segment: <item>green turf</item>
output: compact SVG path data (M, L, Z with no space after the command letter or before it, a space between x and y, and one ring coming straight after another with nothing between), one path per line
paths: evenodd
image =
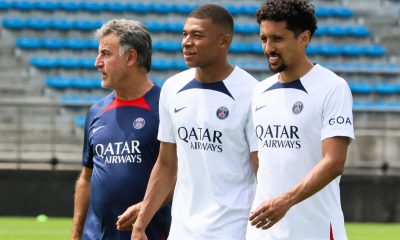
M38 222L36 218L14 217L0 217L0 240L65 240L69 239L70 228L72 220L69 218L50 218L44 222ZM400 240L400 224L386 224L346 223L346 229L349 240Z
M69 240L70 228L72 220L69 218L50 218L45 222L40 222L36 221L36 218L14 217L0 217L0 240L65 240Z
M349 240L400 240L400 224L388 224L356 223L346 223L346 230Z

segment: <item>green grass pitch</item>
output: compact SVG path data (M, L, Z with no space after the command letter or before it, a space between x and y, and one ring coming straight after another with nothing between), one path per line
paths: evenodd
M65 240L69 239L70 229L72 220L69 218L54 218L50 217L47 221L39 222L35 218L23 217L0 217L0 240ZM388 224L354 223L347 223L346 228L349 240L400 240L400 224Z

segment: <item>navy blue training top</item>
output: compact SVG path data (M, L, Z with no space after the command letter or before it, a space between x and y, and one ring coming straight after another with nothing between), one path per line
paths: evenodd
M157 138L159 119L158 109L160 88L155 84L144 96L133 100L123 100L116 98L114 92L93 105L89 110L86 118L82 165L93 169L91 184L90 204L83 232L83 239L130 239L131 231L118 231L116 227L117 217L121 214L130 206L143 200L149 178L159 152L159 142ZM163 240L167 239L171 220L170 205L167 205L158 211L146 229L146 233L149 240Z

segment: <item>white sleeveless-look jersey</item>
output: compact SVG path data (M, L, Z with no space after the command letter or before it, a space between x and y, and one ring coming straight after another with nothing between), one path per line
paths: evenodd
M352 111L352 96L346 81L320 65L315 65L307 74L300 79L289 83L280 83L276 74L259 83L255 88L252 101L252 109L254 124L258 145L259 166L257 178L258 182L256 194L252 209L256 208L264 201L278 196L290 190L301 181L322 158L322 140L336 136L344 136L354 139L354 133ZM316 194L292 207L282 219L268 230L260 230L248 225L247 240L274 240L278 239L293 240L340 240L347 239L345 231L343 214L341 207L339 185L340 177L338 177Z
M158 139L163 142L177 143L178 166L177 181L173 198L172 215L172 221L169 239L176 240L243 240L245 236L247 221L255 192L255 178L248 153L257 151L257 147L251 115L251 96L253 88L257 82L253 77L239 67L235 67L234 71L223 81L215 83L202 83L195 79L195 69L190 69L180 73L168 79L163 86L160 98L160 123Z

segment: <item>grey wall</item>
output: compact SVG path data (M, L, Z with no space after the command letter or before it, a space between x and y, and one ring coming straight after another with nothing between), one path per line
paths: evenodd
M0 170L0 216L35 216L39 214L45 214L51 216L64 216L71 217L73 213L73 201L74 185L79 173L78 171L47 171L25 170ZM400 222L400 176L375 176L343 175L341 182L341 196L343 209L346 221L391 222Z

